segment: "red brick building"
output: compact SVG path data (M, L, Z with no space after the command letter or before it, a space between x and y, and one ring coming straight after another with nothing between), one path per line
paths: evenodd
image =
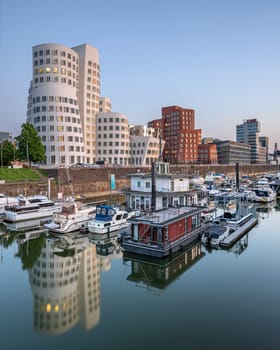
M218 163L217 150L216 144L212 143L207 143L209 144L199 144L198 147L198 159L199 163L204 164L216 164Z
M198 146L201 142L201 129L195 129L195 113L193 109L186 109L179 106L162 107L162 118L149 122L148 126L161 127L162 133L162 137L165 141L165 145L163 153L163 157L164 161L174 164L194 163L198 163Z

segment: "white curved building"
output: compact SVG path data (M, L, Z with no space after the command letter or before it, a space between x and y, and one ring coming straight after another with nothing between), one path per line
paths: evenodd
M130 142L129 127L128 120L125 114L113 112L107 113L97 113L97 160L107 160L109 165L113 164L117 165L126 166L130 164Z
M71 49L59 44L42 44L33 47L33 77L30 85L27 110L27 122L34 125L46 149L46 165L70 165L76 163L95 162L95 127L96 123L95 116L99 109L100 81L98 50L86 44Z

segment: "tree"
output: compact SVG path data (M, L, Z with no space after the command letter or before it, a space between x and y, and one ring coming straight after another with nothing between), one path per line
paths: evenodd
M13 161L15 157L15 145L11 142L8 140L6 140L1 143L1 166L6 166L10 165L11 161Z
M29 123L24 123L21 127L21 134L16 137L18 144L17 156L19 160L26 160L31 166L31 162L41 162L45 160L45 149L37 132L33 125Z

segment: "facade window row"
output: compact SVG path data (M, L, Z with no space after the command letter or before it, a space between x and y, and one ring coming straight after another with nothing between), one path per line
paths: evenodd
M71 79L62 78L61 77L60 82L58 77L55 77L51 78L51 76L47 76L45 77L41 76L40 78L35 78L34 81L35 85L39 83L59 83L71 85L74 87L76 86L76 81L75 81Z
M74 76L72 77L78 79L78 74L77 74L72 70L68 70L65 68L52 67L47 67L43 68L43 67L41 68L35 68L34 71L34 75L51 74L51 73L55 74L55 75L60 73L61 74L63 75Z

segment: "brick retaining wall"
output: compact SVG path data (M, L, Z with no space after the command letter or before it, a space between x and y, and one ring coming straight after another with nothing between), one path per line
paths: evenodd
M110 191L110 175L115 173L115 180L116 190L120 191L130 186L130 182L126 175L138 172L150 173L150 168L137 168L95 168L91 169L85 168L69 168L69 175L76 195L80 195L95 194L100 196L102 193ZM197 175L204 176L210 171L217 173L222 173L231 176L235 176L235 165L230 166L226 165L171 165L170 168L171 173L183 174L190 176ZM48 192L48 180L37 182L26 182L11 184L0 184L0 191L6 195L15 196L20 194L29 195L37 194L41 192ZM61 191L65 197L71 195L71 187L68 178L66 169L62 168L56 169L45 169L49 176L54 178L54 181L51 181L51 198L57 198L57 193ZM239 172L240 176L245 175L256 176L271 172L275 172L279 171L279 167L275 165L239 165Z

